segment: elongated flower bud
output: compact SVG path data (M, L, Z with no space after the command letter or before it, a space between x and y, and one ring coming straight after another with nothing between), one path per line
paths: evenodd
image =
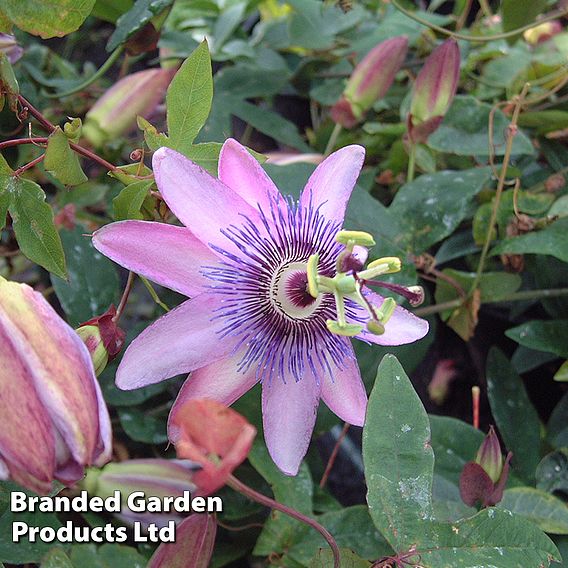
M114 320L116 313L115 305L111 305L105 313L83 323L76 331L87 347L92 358L95 370L97 376L102 373L109 361L112 361L118 354L124 345L125 333L122 329L118 327Z
M494 483L497 482L502 472L504 462L498 437L492 425L489 431L478 451L475 461L478 464L482 467Z
M105 464L111 455L111 428L108 414L87 349L73 329L64 322L42 296L27 285L7 281L0 277L0 412L3 422L0 432L0 478L10 478L21 485L39 493L50 492L54 478L69 485L83 477L84 466Z
M406 36L398 36L382 42L371 50L355 68L348 81L345 89L341 98L331 109L331 116L334 121L347 128L351 128L359 122L376 101L384 97L392 84L397 73L405 60L408 48L408 40Z
M120 80L103 95L87 113L83 130L83 134L93 145L98 146L109 140L122 136L135 126L137 116L149 117L156 107L163 99L167 88L174 74L174 70L157 68L141 71L127 76Z
M409 138L414 142L425 142L430 134L436 130L450 106L455 95L459 81L460 61L460 54L457 42L453 39L448 39L434 50L428 58L418 75L414 85L408 121Z

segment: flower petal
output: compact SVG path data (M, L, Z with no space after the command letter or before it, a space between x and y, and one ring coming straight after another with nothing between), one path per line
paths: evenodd
M393 314L385 326L385 333L381 335L372 334L365 330L355 337L364 341L381 345L399 345L411 343L422 338L428 333L429 327L428 321L418 317L402 307L397 306ZM384 300L384 297L374 292L366 291L365 296L374 306L379 307ZM361 307L359 314L365 313Z
M331 221L342 223L345 215L346 206L364 162L365 151L363 147L358 145L350 145L333 153L320 164L310 177L301 195L300 202L303 206L321 207L320 211L325 218Z
M367 404L367 396L355 355L351 346L349 346L352 356L344 360L344 368L340 369L336 367L333 371L333 378L326 376L323 381L321 395L322 399L326 404L339 418L348 423L357 426L364 426Z
M225 140L219 156L218 171L219 178L226 186L231 188L254 208L258 206L265 211L269 211L271 207L281 199L281 195L273 182L258 162L245 147L232 138Z
M170 208L180 220L202 243L219 247L239 254L239 249L220 231L232 225L241 226L245 221L245 217L255 226L261 227L260 214L234 191L203 169L176 151L164 147L154 152L153 165L157 186Z
M302 460L307 451L316 419L320 396L321 386L311 374L306 373L303 379L297 383L291 376L285 382L277 378L263 383L262 388L262 402L263 422L265 441L270 454L276 465L287 475L296 475Z
M179 410L189 399L212 399L229 406L254 386L257 382L256 371L255 367L245 372L238 371L237 367L242 355L237 354L219 360L193 371L183 385L170 412L168 423L168 431L170 439L176 439L176 433L172 430L172 426L177 420L176 416Z
M202 265L215 262L219 259L187 229L163 223L140 221L123 221L106 225L93 235L93 243L96 249L122 266L144 276L157 283L187 296L193 296L201 292L206 279L199 273Z
M116 383L119 388L126 390L136 389L202 367L227 355L233 348L234 340L228 337L220 338L218 332L221 326L217 321L212 321L220 301L215 295L203 294L185 302L160 318L141 333L130 345L126 351L116 374Z

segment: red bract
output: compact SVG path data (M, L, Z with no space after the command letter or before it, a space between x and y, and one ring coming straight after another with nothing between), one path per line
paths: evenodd
M168 426L170 439L175 446L179 458L191 460L200 464L203 468L193 476L193 481L198 487L197 495L209 495L224 485L232 471L246 459L256 434L256 428L238 413L213 400L205 399L193 399L179 406L171 413Z

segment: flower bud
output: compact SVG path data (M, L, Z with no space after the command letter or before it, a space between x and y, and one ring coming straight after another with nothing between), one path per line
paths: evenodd
M69 486L82 478L85 466L105 464L108 460L112 451L111 424L87 349L73 329L64 322L42 296L27 285L7 281L0 277L0 388L0 414L4 418L0 435L0 479L11 478L17 483L38 493L49 493L54 478Z
M503 469L504 462L498 437L492 425L489 431L478 451L475 461L478 464L482 467L494 483L498 481Z
M376 101L384 97L392 84L397 73L405 60L408 47L408 40L406 36L399 36L384 41L372 49L355 68L348 81L346 87L340 100L332 107L330 112L333 120L346 128L351 128L357 124Z
M523 36L526 42L532 45L536 45L547 41L555 35L559 34L563 31L562 24L557 19L552 21L543 23L524 32Z
M459 80L460 64L460 54L457 42L453 39L448 39L435 49L427 59L417 77L414 85L410 108L410 113L407 118L409 135L412 142L425 142L430 134L437 129L452 102L456 92Z
M478 451L475 461L466 463L461 474L459 484L462 501L471 507L479 504L483 507L494 506L502 499L509 472L509 463L512 457L511 451L503 461L500 444L492 425L489 432Z
M158 68L141 71L127 76L120 80L103 95L87 113L83 130L84 135L94 146L99 146L111 139L117 138L129 132L136 124L136 119L138 115L148 118L163 99L167 88L174 74L175 70Z
M0 51L4 53L7 57L11 64L13 64L21 58L23 54L23 48L17 44L16 38L12 35L3 33L0 33Z
M83 323L76 331L87 347L91 356L94 365L96 376L100 375L108 363L114 359L124 345L125 333L122 329L118 327L114 320L116 313L115 305L111 305L105 313Z

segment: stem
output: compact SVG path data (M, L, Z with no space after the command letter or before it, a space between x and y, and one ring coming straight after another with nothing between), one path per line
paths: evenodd
M126 306L133 284L136 274L130 270L128 277L126 285L124 290L118 307L115 316L111 319L114 323L118 322L122 315Z
M463 10L456 24L456 31L460 31L464 26L466 22L470 12L472 3L473 0L466 0L466 3Z
M342 430L335 444L328 461L326 467L319 484L319 487L323 489L325 486L330 473L332 469L339 451L341 445L349 429L350 424L344 423Z
M515 135L517 131L517 122L526 93L529 87L529 83L525 83L520 95L516 98L516 102L507 135L506 147L495 196L490 220L485 240L474 281L468 293L472 294L479 284L483 271L491 243L498 212L501 196L504 188Z
M14 176L18 176L22 173L36 165L42 161L45 157L45 153L41 154L41 155L30 162L19 168L14 171L12 175Z
M232 475L228 478L227 484L232 488L250 499L268 507L279 511L308 525L320 533L330 547L332 551L334 559L334 568L340 568L340 554L338 546L335 540L329 531L315 520L303 514L260 493L247 486Z
M247 123L240 141L242 145L246 146L249 144L251 135L252 135L253 130L253 126L249 123Z
M479 0L479 4L485 16L485 17L490 18L494 15L489 4L487 0Z
M479 430L479 421L480 399L480 390L479 386L473 386L471 390L472 394L472 400L473 422L473 427Z
M48 98L60 98L68 96L83 90L105 74L108 70L115 62L121 54L123 50L123 46L120 46L113 51L105 62L96 72L83 82L67 91L48 94L44 95Z
M415 173L416 145L411 142L409 149L409 154L407 174L407 183L413 181Z
M19 145L28 144L34 144L38 145L41 144L45 144L48 142L48 138L44 137L34 137L32 138L28 138L16 139L0 142L0 150L10 147Z
M500 39L504 39L515 36L522 32L537 26L543 23L563 17L568 13L567 9L555 11L537 21L531 23L511 31L487 36L478 36L466 35L450 31L440 26L431 23L417 15L413 12L406 9L398 3L398 0L391 0L391 4L402 13L417 22L429 28L442 34L466 41L485 43Z
M25 112L27 110L47 131L51 133L55 130L55 126L48 120L45 117L42 113L38 110L28 101L21 95L17 96L19 102L22 106L22 108Z
M155 303L159 305L164 311L168 312L169 308L166 304L161 301L153 287L149 281L144 277L139 275L139 277L142 282L147 289Z
M332 151L335 146L338 137L342 129L342 127L340 124L336 123L333 129L327 144L324 152L324 156L328 156Z
M111 171L116 171L121 169L118 167L105 160L105 159L90 151L83 147L71 142L69 142L70 147L77 153L94 161L98 163L107 169Z

